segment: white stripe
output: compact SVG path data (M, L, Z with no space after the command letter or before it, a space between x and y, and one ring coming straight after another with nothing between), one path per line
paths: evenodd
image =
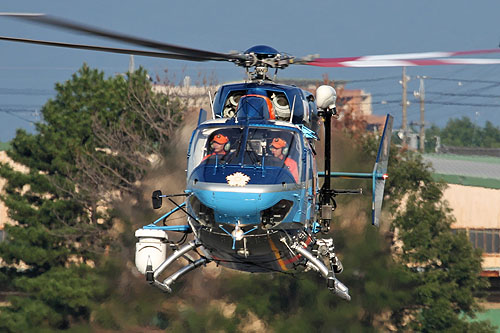
M448 64L479 64L477 65L486 64L484 65L493 64L500 64L500 59L472 58L456 58L451 59L441 59L444 61Z
M421 53L409 53L399 54L377 55L372 55L360 57L358 60L363 61L371 61L371 60L375 61L388 60L404 60L417 59L436 58L451 57L455 52L423 52Z
M340 62L341 65L348 67L364 68L365 67L390 67L413 66L427 66L424 64L417 64L413 62L409 59L408 61L402 60L373 60L371 61L361 60ZM430 64L433 65L439 65L440 62L443 65L456 65L460 64L469 65L483 65L500 64L500 59L492 59L470 58L457 58L459 59L451 58L444 59L427 59L438 61L438 64Z
M389 67L410 66L415 66L415 64L414 63L402 60L391 60L381 61L383 60L377 61L366 61L359 60L355 61L350 61L342 62L338 63L340 64L347 67L361 67L359 68L366 67Z

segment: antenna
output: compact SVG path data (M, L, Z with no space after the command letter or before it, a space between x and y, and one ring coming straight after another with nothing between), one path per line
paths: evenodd
M295 103L296 99L296 97L295 95L292 103L292 106L290 118L289 122L292 123L294 112Z
M212 119L216 119L215 113L214 110L212 96L210 90L208 92L209 99L212 115Z
M407 129L407 107L409 103L408 104L407 97L407 82L408 82L410 78L406 75L406 68L407 67L403 66L402 73L402 79L400 82L402 85L402 120L403 142L403 146L407 146L407 134L408 136Z

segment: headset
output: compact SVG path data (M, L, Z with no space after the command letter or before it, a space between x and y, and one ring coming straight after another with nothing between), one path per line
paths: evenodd
M289 147L287 146L280 148L275 148L276 149L282 149L282 154L285 156L287 156L289 151ZM272 141L273 141L272 139L270 146L269 144L270 149L272 147L274 148L273 146L272 145Z
M229 151L231 147L231 146L230 142L226 142L228 143L224 144L223 150L226 152L230 152ZM210 146L212 150L213 148L214 150L213 143L215 142L211 142Z
M231 145L228 137L224 135L219 133L219 134L214 135L211 140L210 144L210 148L213 149L214 149L213 142L214 144L214 139L219 136L220 138L221 136L227 139L229 141L224 144L223 149L225 152L229 152Z

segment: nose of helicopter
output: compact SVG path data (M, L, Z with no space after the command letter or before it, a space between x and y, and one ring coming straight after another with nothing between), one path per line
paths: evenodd
M276 204L285 197L289 197L289 195L282 192L256 193L242 192L244 193L227 192L227 188L225 188L226 191L219 191L215 189L211 190L202 190L198 189L193 191L194 195L206 206L213 209L215 220L220 223L228 223L255 224L260 223L261 217L261 212Z

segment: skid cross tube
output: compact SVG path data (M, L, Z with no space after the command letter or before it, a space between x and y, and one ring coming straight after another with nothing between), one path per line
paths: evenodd
M178 279L189 272L205 264L208 260L205 258L201 258L183 267L163 281L163 285L161 289L171 292L171 285Z
M171 293L171 286L177 279L191 271L203 265L209 261L205 258L201 258L195 261L191 261L190 263L171 275L162 283L157 280L158 276L164 272L170 265L178 259L186 256L188 252L195 249L201 245L198 241L193 240L176 251L161 264L155 271L149 270L146 271L146 278L149 283L157 287L162 290Z
M193 240L176 251L169 257L154 271L153 278L156 280L157 277L169 266L175 261L179 258L181 257L188 252L200 246L198 242Z

